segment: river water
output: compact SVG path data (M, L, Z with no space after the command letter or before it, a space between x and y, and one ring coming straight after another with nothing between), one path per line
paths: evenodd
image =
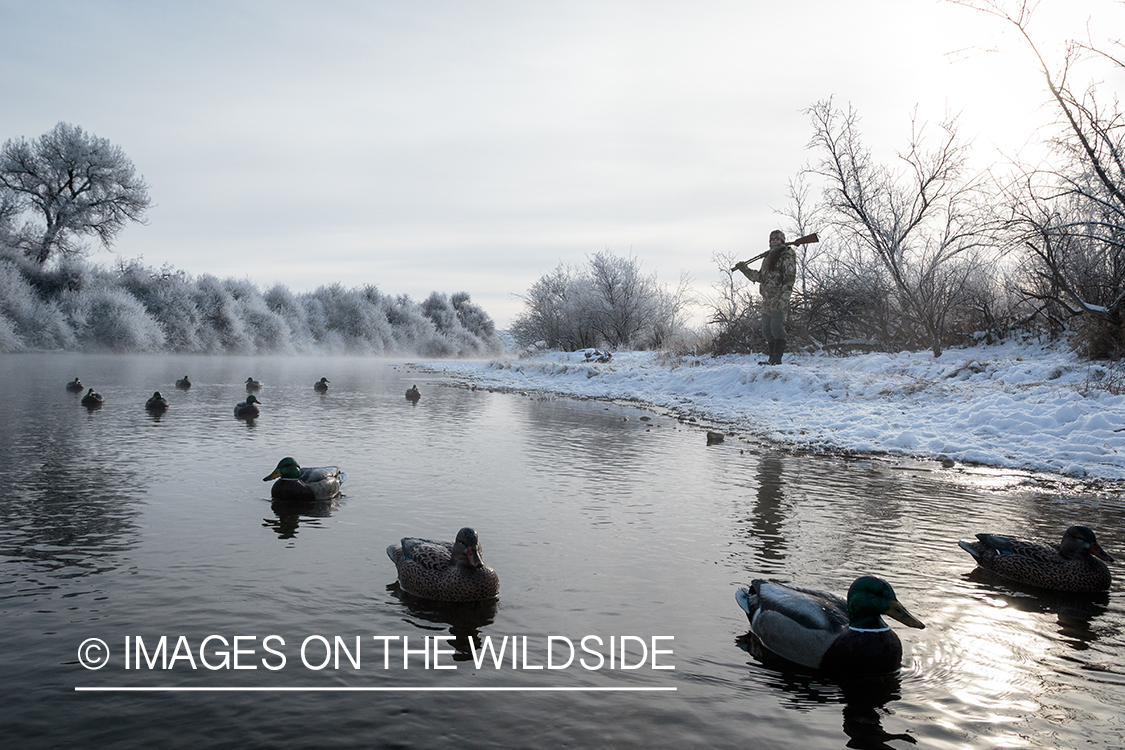
M793 454L741 436L708 446L703 427L634 405L472 389L401 363L363 358L265 358L27 354L0 357L0 452L8 485L0 500L0 733L5 747L476 748L590 747L841 748L847 747L1026 748L1124 747L1125 643L1120 567L1109 595L1073 598L1022 590L977 572L955 541L981 531L1056 537L1073 522L1092 526L1109 553L1125 558L1125 506L1116 492L1058 484L1022 474L885 459ZM733 592L756 576L844 592L855 576L881 575L927 629L896 628L904 643L903 669L898 676L842 683L788 669L756 652ZM405 535L449 539L466 524L478 529L486 561L501 575L501 599L492 605L437 607L399 593L385 548ZM348 473L342 498L297 508L272 503L265 477L288 454L307 466L337 464ZM263 380L261 417L249 422L232 415L247 376ZM107 398L104 407L90 411L62 386L76 375ZM146 414L143 401L158 389L172 402L164 416ZM403 397L412 382L423 392L416 406ZM490 644L504 659L474 661ZM185 393L172 384L186 373L195 385ZM332 381L328 395L311 388L321 376Z

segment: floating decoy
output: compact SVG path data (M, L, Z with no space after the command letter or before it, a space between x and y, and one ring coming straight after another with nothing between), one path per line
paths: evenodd
M250 394L245 401L237 403L233 410L236 417L245 418L256 418L260 413L258 406L261 402L257 399L255 395Z
M169 402L165 399L159 391L156 391L146 402L145 406L146 410L157 412L165 411L169 406Z
M187 390L191 388L191 382L186 374L182 379L178 379L175 384L176 388L183 390Z
M472 528L465 527L458 532L454 542L433 541L415 538L403 538L400 543L388 546L386 552L397 568L399 585L402 590L417 597L444 602L467 602L494 599L499 593L499 579L495 571L483 563L481 548L477 534Z
M758 579L736 592L736 600L748 616L751 631L768 650L795 664L836 673L865 674L883 674L896 672L901 668L902 646L898 636L881 617L887 615L910 627L924 628L923 623L911 615L897 599L891 586L883 579L864 575L853 582L845 600L834 594Z
M1036 540L1023 540L1010 536L991 534L976 534L976 542L959 540L958 545L972 556L980 568L1016 582L1050 590L1069 592L1101 592L1110 588L1111 574L1104 561L1112 562L1113 558L1098 545L1094 532L1086 526L1071 526L1065 531L1059 545Z
M302 468L293 457L285 457L277 465L274 471L262 481L278 480L271 486L271 497L276 500L302 501L325 500L333 498L340 493L341 486L347 475L337 467L324 467Z
M246 381L245 380L245 385L247 392L252 392L259 391L262 386L261 382L253 379L252 377L248 377Z
M76 377L73 381L68 382L65 387L68 392L75 393L79 393L83 391L84 387L80 380Z
M94 391L91 387L86 394L82 397L81 401L82 405L89 407L99 407L103 405L105 400L101 394Z
M421 395L416 385L412 385L405 393L405 398L410 401L416 402L420 399Z
M315 391L322 393L326 393L328 390L328 386L330 382L327 378L323 377L315 383L313 387Z

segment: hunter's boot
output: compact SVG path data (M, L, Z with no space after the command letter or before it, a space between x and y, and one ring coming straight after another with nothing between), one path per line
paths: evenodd
M773 363L776 340L771 339L767 341L768 359L759 361L758 365L768 365Z
M771 351L771 355L768 364L773 365L777 365L781 364L783 354L786 348L786 339L775 339Z

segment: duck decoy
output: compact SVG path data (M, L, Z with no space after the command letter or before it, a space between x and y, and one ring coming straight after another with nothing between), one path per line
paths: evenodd
M276 500L304 501L327 500L340 495L341 485L348 475L336 467L324 467L302 468L293 457L284 457L277 465L274 471L262 481L278 480L271 486L271 497Z
M237 403L233 410L236 417L245 418L256 418L260 413L258 406L261 402L257 399L255 395L250 394L245 401Z
M183 390L187 390L191 388L191 383L187 375L182 378L177 380L175 384L176 388Z
M73 381L68 382L65 387L68 392L75 393L81 393L85 388L77 376Z
M399 586L403 591L421 598L446 602L470 602L494 599L499 593L499 579L495 571L483 563L481 546L476 531L466 526L458 532L454 542L404 538L399 543L388 546L386 552L397 568Z
M81 401L82 405L89 407L99 407L103 405L105 400L101 394L94 391L91 387L86 394L82 397Z
M157 412L163 412L169 407L169 403L158 390L146 401L145 408L150 411Z
M1098 545L1094 532L1086 526L1072 526L1065 530L1059 545L1037 540L1024 540L1009 536L985 533L976 535L976 541L959 540L958 545L972 556L980 568L1016 582L1050 590L1068 592L1101 592L1110 588L1111 574L1105 562L1112 562L1113 558Z
M260 391L262 385L260 381L255 380L249 376L245 382L245 385L247 392L253 392Z
M322 393L326 393L328 390L328 386L330 382L327 378L323 377L315 383L313 387L315 391Z
M410 401L416 402L420 399L421 395L416 385L412 385L405 393L405 398Z
M896 672L901 668L902 646L898 636L881 617L887 615L910 627L924 628L924 624L909 613L897 599L891 585L878 577L864 576L855 580L849 588L846 600L832 593L806 589L761 579L752 580L750 587L736 591L736 601L747 614L751 631L768 650L795 664L834 673L861 674L884 674Z

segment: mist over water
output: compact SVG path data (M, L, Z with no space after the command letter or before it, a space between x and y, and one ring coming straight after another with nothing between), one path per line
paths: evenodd
M386 358L10 354L0 358L0 453L9 487L0 497L0 653L3 653L5 701L0 705L0 733L21 747L171 747L191 743L246 747L1111 747L1121 739L1122 588L1084 599L1021 590L973 571L973 562L955 543L982 531L1054 538L1071 522L1094 527L1103 547L1118 559L1125 550L1125 510L1119 497L1044 485L1019 472L944 469L928 463L781 453L771 445L732 437L707 446L704 428L631 405L526 396L467 387ZM842 593L857 574L884 576L925 631L895 627L904 644L903 672L893 678L838 682L792 670L756 650L733 591L758 576ZM501 575L500 599L492 604L451 607L416 600L396 587L394 567L383 550L403 536L449 539L464 525L479 531L485 561ZM284 455L307 466L338 465L349 474L338 500L294 506L272 501L263 480ZM547 639L598 636L602 668L547 669ZM380 692L76 692L75 687L390 688ZM675 688L674 692L407 692L404 688ZM248 422L232 415L248 376L262 381L260 417ZM472 660L487 639L498 647L505 637L522 646L498 668ZM85 409L63 386L76 376L106 397L101 409ZM109 646L109 665L84 669L77 650L92 637ZM441 663L456 669L426 669L425 636L450 636ZM141 638L155 667L125 668L125 640ZM626 668L655 637L672 653L623 669L619 650L627 643ZM191 647L164 670L154 649L167 636L167 657L181 638ZM316 667L340 639L360 665L341 658ZM172 404L161 416L142 408L154 390ZM220 665L242 639L241 669ZM416 405L403 394L413 383L423 393ZM332 382L325 395L312 384L324 376ZM187 374L191 390L178 391L173 382Z

